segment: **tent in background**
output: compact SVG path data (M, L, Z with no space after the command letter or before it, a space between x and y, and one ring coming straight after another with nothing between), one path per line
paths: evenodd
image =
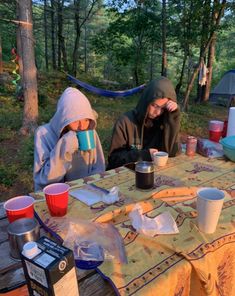
M210 101L216 104L226 106L228 107L233 99L235 100L235 70L228 70L221 79L220 81L211 92L210 95Z

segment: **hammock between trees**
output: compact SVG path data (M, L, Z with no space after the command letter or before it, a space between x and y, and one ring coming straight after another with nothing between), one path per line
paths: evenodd
M144 89L145 85L146 84L143 84L137 87L123 91L112 91L99 88L93 86L81 81L74 77L68 74L67 75L68 79L74 83L84 88L89 91L94 93L100 95L107 97L123 97L132 95L138 92L143 89Z

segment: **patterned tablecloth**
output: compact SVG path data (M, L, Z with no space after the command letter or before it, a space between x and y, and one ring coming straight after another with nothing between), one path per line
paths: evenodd
M235 279L235 163L226 160L208 159L198 155L193 158L188 157L183 154L175 158L169 159L167 166L156 170L155 177L154 189L150 191L140 191L135 188L135 173L124 167L105 172L101 175L96 175L70 182L71 190L92 183L103 188L109 189L115 185L119 187L120 193L120 200L111 206L99 203L89 207L74 198L70 197L67 217L78 217L82 219L89 219L93 221L113 223L118 229L123 238L129 264L121 264L114 261L105 261L99 268L100 273L111 280L118 294L123 295L152 295L167 296L194 295L198 296L211 295L231 296L235 295L235 287L233 283ZM216 187L225 191L226 196L216 233L212 234L204 234L198 230L196 219L196 202L195 193L198 187ZM169 235L158 235L150 237L136 233L131 224L128 214L137 202L141 204L145 214L149 217L154 217L165 211L170 212L176 222L179 229L179 234ZM65 235L60 227L60 223L56 223L49 215L46 205L44 201L35 203L35 208L42 221L61 236ZM43 193L33 194L37 198L43 198ZM169 197L164 201L158 197Z

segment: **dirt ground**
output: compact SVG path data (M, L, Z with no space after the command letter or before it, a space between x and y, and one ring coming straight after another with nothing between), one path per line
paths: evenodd
M0 179L0 201L3 201L15 196L20 195L26 195L31 192L33 191L33 177L32 180L32 185L27 184L21 181L21 174L17 175L19 176L16 175L13 181L13 185L11 186L4 186ZM17 134L13 138L2 141L1 142L1 149L5 151L7 151L7 157L4 157L4 167L6 170L9 164L16 163L17 165L18 160L17 153L21 147L20 143L21 139L22 136L21 136Z

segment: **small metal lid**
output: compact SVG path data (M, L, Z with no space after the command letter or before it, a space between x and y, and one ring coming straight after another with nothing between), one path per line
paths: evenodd
M136 165L135 170L136 172L145 173L149 173L154 172L154 166L153 162L147 161L139 161L141 162L137 162Z
M38 227L39 227L38 222L37 223L36 219L28 218L20 218L22 219L17 219L17 220L9 224L7 230L9 234L15 235L19 235L19 236L26 233L31 231Z

